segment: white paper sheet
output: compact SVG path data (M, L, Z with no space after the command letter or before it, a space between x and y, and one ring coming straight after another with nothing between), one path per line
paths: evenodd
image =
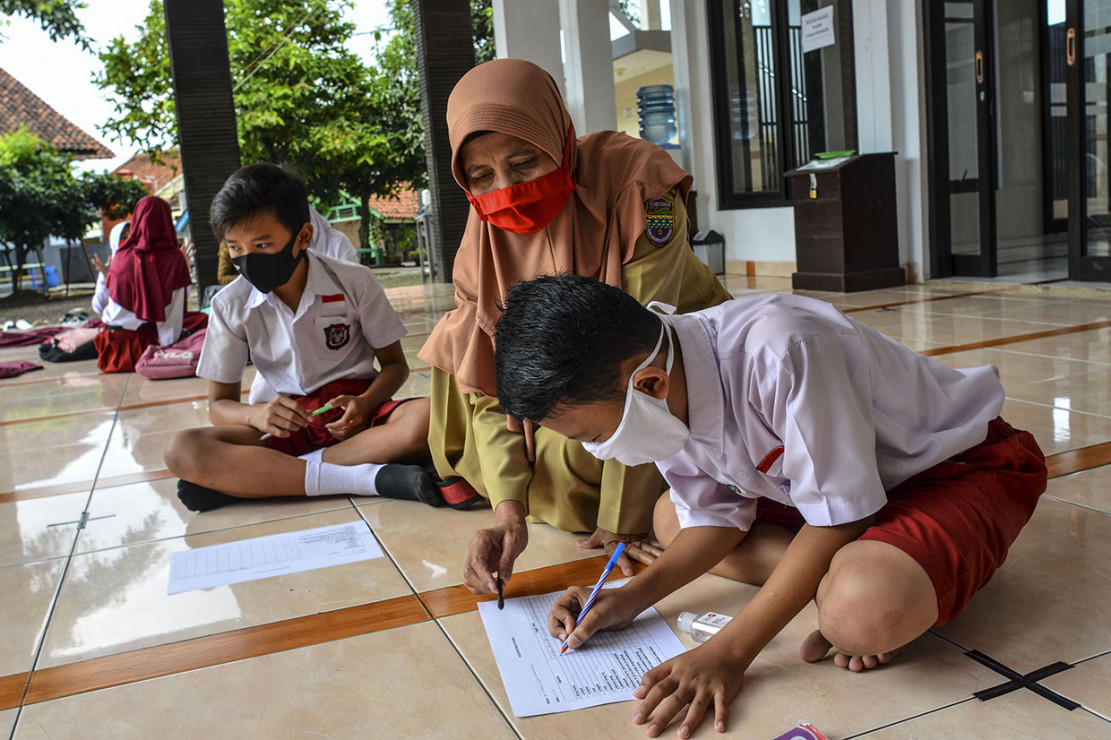
M201 589L288 574L382 557L383 553L366 523L359 521L344 524L261 537L172 553L168 591L170 595Z
M479 602L479 608L514 714L519 717L567 711L633 699L632 695L645 672L686 649L653 607L645 611L624 631L596 633L582 648L559 655L560 641L550 636L547 621L549 609L562 592L505 600L505 610L499 611L495 602Z
M834 20L833 16L834 6L828 6L801 16L802 49L804 53L826 47L835 44Z

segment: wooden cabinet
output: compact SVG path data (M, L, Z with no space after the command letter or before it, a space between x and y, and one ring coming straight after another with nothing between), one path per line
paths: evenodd
M839 160L817 161L786 173L790 183L794 210L797 270L791 277L794 289L851 292L903 285L906 273L899 263L894 158L894 153L851 155Z

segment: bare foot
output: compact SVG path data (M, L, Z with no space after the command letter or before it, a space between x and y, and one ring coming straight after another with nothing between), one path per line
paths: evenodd
M873 655L851 656L837 651L834 657L834 664L841 668L846 668L855 673L889 663L896 653L898 651ZM816 662L823 659L833 646L817 629L807 637L800 647L800 657L806 662Z

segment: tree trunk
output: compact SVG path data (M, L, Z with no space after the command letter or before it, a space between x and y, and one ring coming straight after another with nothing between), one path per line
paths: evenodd
M17 244L15 249L16 263L12 271L12 287L14 296L21 289L22 279L22 272L23 266L26 260L26 253L30 250L30 246L25 244L23 245Z
M357 210L360 220L360 225L358 235L360 249L371 249L370 239L371 227L370 220L369 193L360 193L358 196L358 205ZM378 264L378 259L373 259L374 264ZM372 258L376 256L372 251Z
M41 244L40 246L35 247L34 251L39 263L42 283L42 292L44 296L48 296L48 288L46 282L46 277L45 262L43 256Z

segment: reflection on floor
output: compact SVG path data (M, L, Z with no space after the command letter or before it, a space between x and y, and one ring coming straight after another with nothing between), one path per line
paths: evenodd
M338 497L312 501L243 503L197 516L181 508L161 455L174 430L206 423L203 381L148 381L136 376L100 375L92 364L73 362L0 382L0 587L5 603L0 659L0 738L384 737L644 737L627 703L525 719L513 717L472 597L460 586L462 558L471 534L491 520L489 510L458 512L400 502ZM889 667L859 675L797 660L797 644L814 626L811 606L761 653L731 709L728 737L771 738L805 718L833 738L1111 737L1111 392L1111 302L1077 291L947 283L850 294L812 294L951 366L997 365L1008 392L1004 414L1013 425L1032 430L1051 459L1050 489L1002 570L959 619L912 644ZM380 559L167 597L170 554L213 544L360 520L367 521L388 555ZM593 581L601 559L575 547L576 536L532 524L530 544L507 591L510 597ZM427 394L429 374L415 353L453 298L450 287L394 289L389 294L412 334L404 343L414 370L404 394ZM661 602L658 609L672 625L679 611L737 610L754 590L707 575ZM737 295L790 290L789 279L725 277L725 285ZM35 358L34 347L0 351L0 362ZM710 727L701 727L695 737L717 737Z

